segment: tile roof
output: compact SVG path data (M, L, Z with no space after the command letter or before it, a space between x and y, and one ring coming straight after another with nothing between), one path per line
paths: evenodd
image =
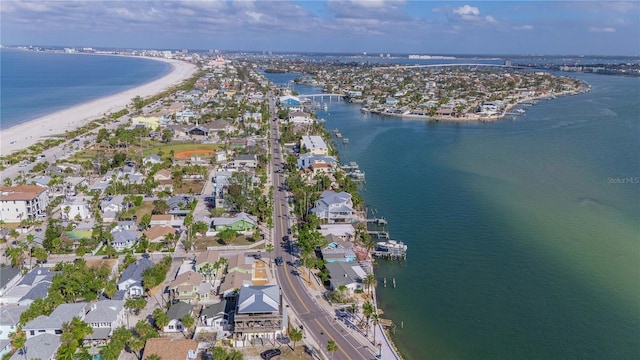
M43 187L35 185L19 185L21 186L5 187L7 186L0 187L0 201L28 201L33 199L37 197L42 193L47 191L47 189Z
M153 338L146 341L143 356L143 360L147 360L151 355L155 354L160 356L164 359L177 360L185 360L189 358L194 358L196 357L189 357L191 351L192 356L196 354L198 345L197 341L190 339L180 339L158 338Z

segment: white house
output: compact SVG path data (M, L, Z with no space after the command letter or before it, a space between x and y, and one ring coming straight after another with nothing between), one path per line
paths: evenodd
M72 303L70 304L61 304L48 316L41 315L37 317L23 326L23 331L25 332L27 339L45 333L54 335L58 335L62 334L62 324L69 322L75 317L77 317L81 320L85 319L87 303Z
M164 332L180 332L184 330L184 327L181 320L184 316L192 313L193 306L187 303L179 301L172 305L167 312L167 315L169 319L169 323L163 329Z
M310 153L317 155L328 155L328 147L324 141L321 136L308 136L306 135L301 137L301 149L303 149Z
M121 251L132 248L135 245L138 238L138 232L130 230L123 230L117 229L116 231L112 231L111 233L113 237L111 244L117 251Z
M85 341L97 341L99 342L108 340L112 335L114 330L124 324L125 315L124 302L120 300L102 300L90 305L89 311L86 315L83 321L89 325L93 330L92 334L85 337Z
M226 300L222 300L221 302L204 307L201 312L200 316L200 320L208 327L217 332L227 331L229 328L229 314L226 312L227 302Z
M88 219L92 217L92 212L90 206L81 198L74 197L70 200L60 205L61 214L68 220L78 217L83 220Z
M7 186L0 187L0 220L7 223L20 222L27 219L33 219L45 216L48 203L47 189L36 185L18 185L20 186L6 187Z
M352 197L350 193L344 192L337 193L333 191L326 190L321 195L320 199L316 201L315 206L310 212L314 214L320 218L326 220L329 224L338 223L350 223L357 219L357 215L353 207Z
M148 268L154 265L148 258L143 258L131 264L123 271L117 284L118 291L127 291L130 297L134 298L142 296L144 292L144 288L142 282L142 273Z
M300 111L294 111L289 114L288 121L294 124L301 125L305 125L312 124L313 122L313 118L308 114L304 112Z
M20 321L20 315L30 307L26 305L5 305L0 307L0 340L5 340L9 339L9 334L16 331L17 326Z

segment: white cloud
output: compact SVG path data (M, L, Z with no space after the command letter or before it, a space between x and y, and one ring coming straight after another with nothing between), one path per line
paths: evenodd
M494 17L489 15L485 17L485 20L490 23L497 23L497 22Z
M600 32L611 33L615 33L616 31L616 29L612 27L590 27L589 30L591 32Z
M532 30L533 28L533 26L531 25L524 25L520 26L514 26L513 29L516 30L520 31L525 30Z
M480 11L477 7L473 7L469 5L465 5L463 6L458 8L452 11L456 14L463 16L478 16L480 15Z

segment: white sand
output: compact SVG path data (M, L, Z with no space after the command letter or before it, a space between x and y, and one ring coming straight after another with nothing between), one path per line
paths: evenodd
M190 77L196 70L195 65L183 61L157 58L147 58L168 63L172 66L171 71L163 77L129 90L88 102L4 129L0 133L0 149L2 155L7 155L17 150L26 148L44 139L48 136L64 134L65 130L72 130L101 117L106 113L119 111L131 103L133 98L137 96L146 97L154 95Z

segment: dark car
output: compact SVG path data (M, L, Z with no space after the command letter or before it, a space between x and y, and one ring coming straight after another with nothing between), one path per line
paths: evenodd
M279 256L275 258L275 262L277 266L281 266L283 263L283 258L280 256Z
M270 349L260 353L261 358L267 360L268 360L276 356L282 355L281 354L281 350L279 349Z

